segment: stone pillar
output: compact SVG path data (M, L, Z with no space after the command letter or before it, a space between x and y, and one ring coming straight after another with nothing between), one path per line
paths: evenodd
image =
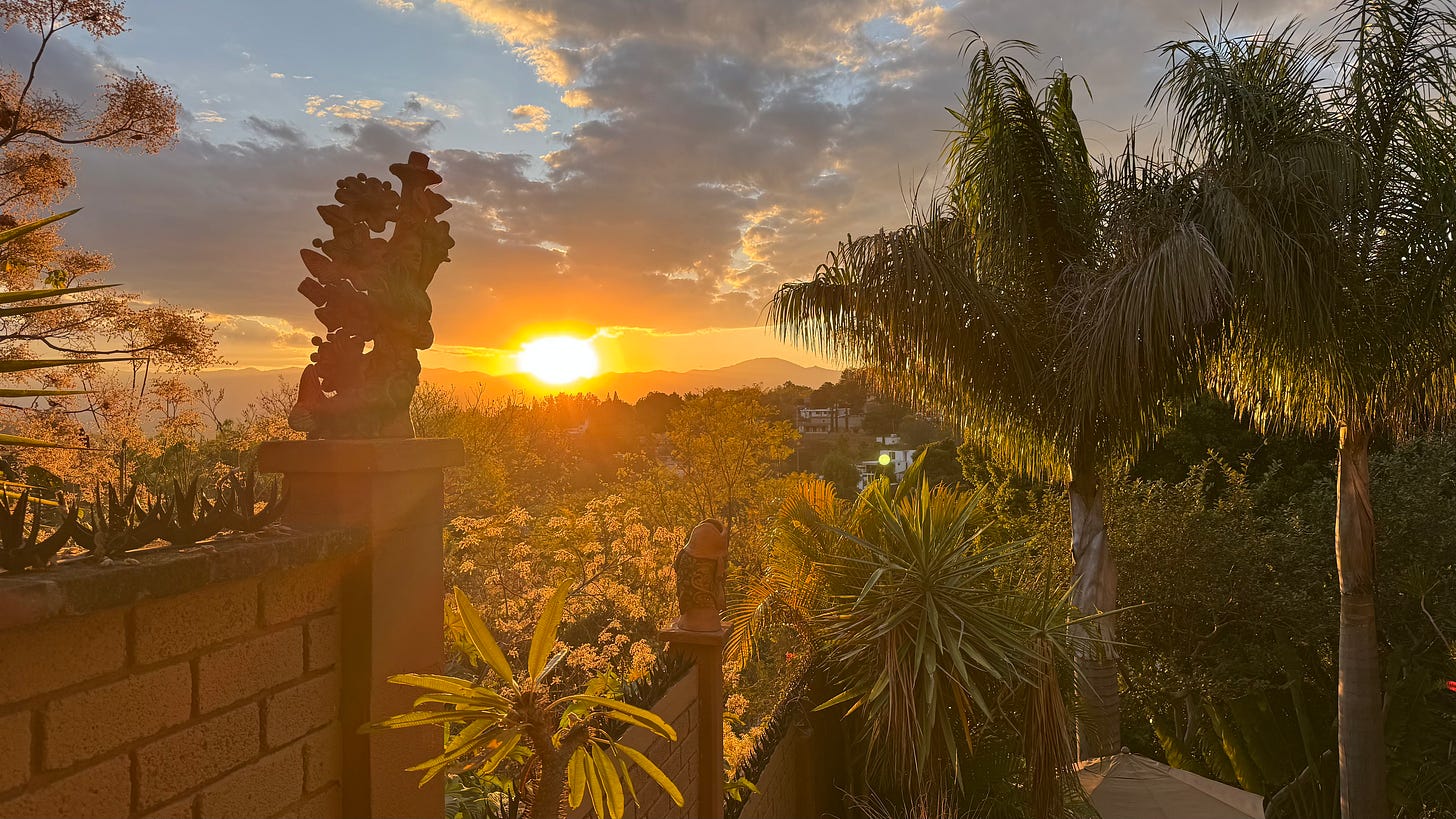
M725 803L724 788L725 783L722 723L724 699L723 666L723 648L726 631L706 632L669 628L659 632L659 636L668 642L670 650L683 652L696 665L698 686L697 697L697 790L695 803L688 803L689 815L697 819L723 819Z
M386 682L390 675L408 672L439 672L443 664L443 576L442 572L443 468L463 463L462 443L444 438L282 441L264 443L257 458L261 471L282 473L290 496L283 523L296 529L352 529L364 533L368 543L344 577L341 639L342 805L344 817L436 817L443 814L443 777L420 787L418 774L404 769L441 753L443 737L434 731L394 731L360 734L357 727L412 708L412 690Z

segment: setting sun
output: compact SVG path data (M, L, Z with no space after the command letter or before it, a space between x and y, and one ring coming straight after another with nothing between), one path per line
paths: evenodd
M516 364L518 371L529 374L541 381L550 384L565 384L597 375L601 366L598 355L590 340L566 336L548 336L526 343L516 357Z

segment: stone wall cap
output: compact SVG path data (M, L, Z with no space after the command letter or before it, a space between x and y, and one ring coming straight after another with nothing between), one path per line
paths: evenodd
M292 441L270 441L262 444L257 459L259 471L277 473L380 473L413 471L458 466L464 463L463 443L457 439L431 438L382 438L378 439L323 439Z
M104 565L91 559L65 561L45 569L0 574L0 630L28 626L59 617L81 615L118 606L131 605L141 601L178 595L210 584L243 579L277 569L293 568L352 553L365 545L363 534L346 530L301 532L279 528L258 533L228 535L190 547L162 546L127 553L126 557Z

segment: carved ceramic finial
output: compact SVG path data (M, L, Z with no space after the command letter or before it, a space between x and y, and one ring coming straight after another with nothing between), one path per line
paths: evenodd
M719 632L722 628L722 611L726 605L725 577L728 542L726 530L722 522L711 519L701 523L693 529L684 548L679 552L673 564L676 576L676 588L681 615L674 624L674 628L697 632Z
M289 425L313 438L414 437L408 410L421 373L417 351L432 346L431 303L425 291L453 245L448 222L436 220L452 204L428 188L442 181L423 153L411 152L407 162L389 166L402 185L397 192L391 183L361 173L338 181L334 205L319 206L318 212L333 233L330 239L317 239L300 254L310 274L297 289L316 306L315 314L328 333L312 340L317 348L303 374L296 405L289 416ZM394 228L389 240L371 235L384 232L392 221Z

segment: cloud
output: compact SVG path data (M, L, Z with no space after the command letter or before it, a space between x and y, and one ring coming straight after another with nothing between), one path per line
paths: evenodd
M455 119L460 117L462 112L459 106L421 94L413 93L409 97L403 107L403 111L416 114L431 111L449 119Z
M205 123L221 123L227 121L226 117L213 110L202 110L193 114L194 121Z
M374 121L398 128L411 129L427 129L439 121L422 115L427 105L421 100L428 101L433 110L440 112L441 103L413 95L400 109L397 115L386 115L382 113L385 103L380 100L369 98L347 99L341 95L318 96L311 95L305 99L304 112L318 118L348 121ZM448 117L451 106L444 111Z
M276 72L272 72L269 76L273 79L283 79L287 76L285 74Z
M379 6L401 12L413 11L415 8L415 4L406 0L377 0Z
M542 106L530 104L523 104L512 108L510 114L515 121L514 130L518 132L544 132L550 119L550 112Z
M238 116L245 131L236 144L220 144L204 133L186 134L175 149L153 157L86 153L76 199L89 207L66 225L67 234L115 257L118 280L221 314L276 317L296 327L315 327L308 303L293 290L305 273L296 252L325 230L313 209L331 198L335 179L362 171L380 177L411 150L427 150L446 180L438 190L456 204L448 215L457 244L431 289L439 344L455 348L507 348L525 330L544 321L645 329L677 344L702 328L742 328L761 323L764 305L782 281L809 276L839 239L904 223L907 195L918 181L935 184L948 113L965 85L961 30L975 28L992 40L1020 37L1041 41L1043 56L1026 59L1034 73L1044 73L1051 58L1087 78L1096 97L1076 99L1093 146L1112 154L1143 105L1161 64L1149 48L1185 32L1205 0L1137 0L1101 5L1069 0L980 0L946 7L923 0L745 0L731 4L702 0L440 0L415 12L460 14L482 34L514 52L549 86L511 111L517 127L532 126L555 97L573 110L544 157L489 149L512 143L452 103L418 93L405 96L311 95L295 122ZM52 59L79 72L67 81L90 92L96 56L62 41ZM1282 13L1287 3L1255 0L1240 7L1250 28ZM452 141L470 127L437 127L455 119L486 135L487 144ZM402 87L433 88L423 75L404 78Z

